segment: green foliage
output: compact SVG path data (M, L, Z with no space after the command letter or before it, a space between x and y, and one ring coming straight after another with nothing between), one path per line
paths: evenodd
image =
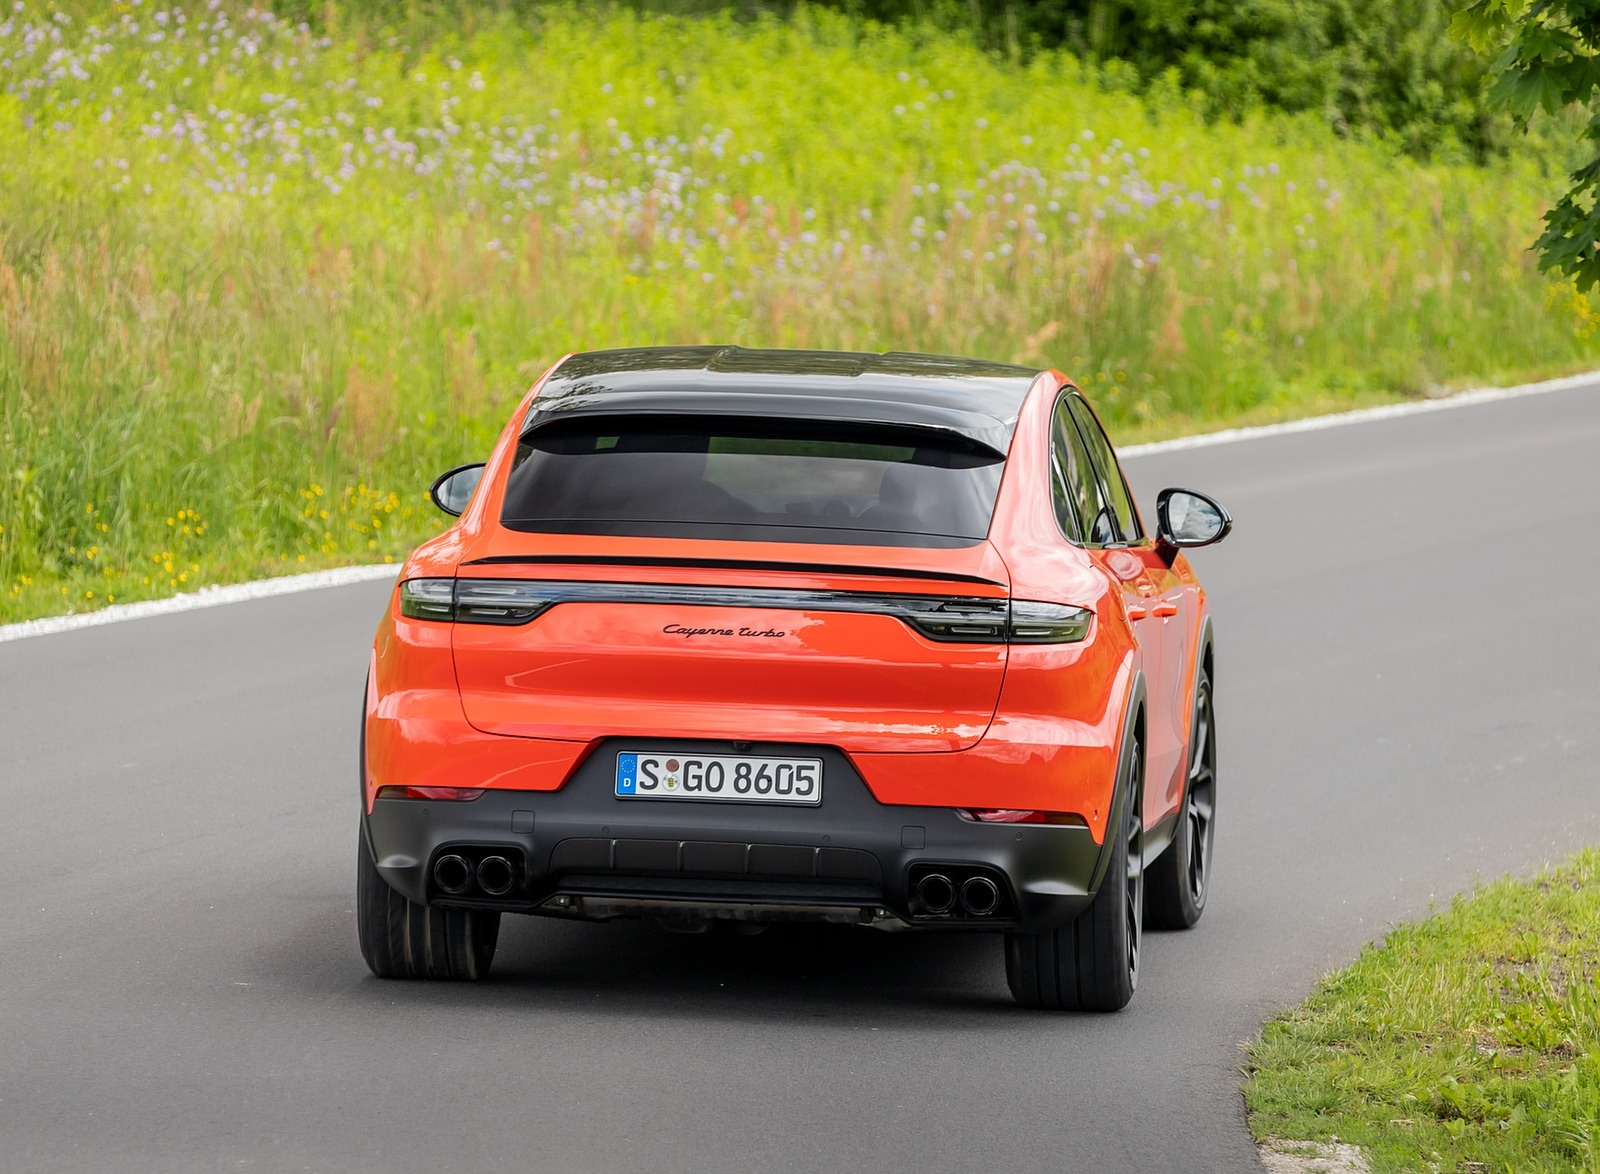
M146 3L63 13L26 5L0 15L0 618L9 619L326 563L393 558L444 522L423 495L435 472L485 453L513 403L546 365L574 348L695 341L973 354L1059 365L1077 376L1123 440L1330 410L1469 381L1525 377L1594 365L1596 317L1587 299L1536 276L1516 234L1552 194L1539 157L1524 153L1487 169L1421 162L1339 136L1319 117L1256 114L1219 124L1176 91L1136 97L1061 51L1008 63L959 34L873 25L815 8L789 19L677 18L584 8L395 10L388 16L318 3L315 25L235 5L162 8Z
M1455 15L1451 31L1481 54L1496 51L1490 100L1508 111L1524 129L1539 110L1552 114L1576 106L1592 111L1581 133L1587 159L1570 174L1570 189L1544 214L1545 229L1534 243L1541 269L1573 278L1580 290L1590 290L1600 278L1600 113L1592 112L1600 85L1600 6L1590 0L1471 0Z
M1362 1145L1376 1172L1427 1169L1594 1174L1600 1167L1600 852L1592 849L1529 882L1496 882L1428 921L1399 928L1348 968L1327 978L1305 1003L1271 1021L1249 1048L1250 1070L1245 1094L1256 1136L1311 1141L1335 1139Z
M1022 28L1046 42L1061 42L1101 59L1115 57L1132 62L1147 79L1174 70L1184 86L1198 88L1210 108L1237 118L1262 103L1281 110L1317 112L1342 132L1373 132L1395 138L1407 150L1424 156L1464 149L1481 157L1499 147L1503 133L1481 98L1484 67L1446 35L1448 16L1440 0L1037 0L1018 4Z

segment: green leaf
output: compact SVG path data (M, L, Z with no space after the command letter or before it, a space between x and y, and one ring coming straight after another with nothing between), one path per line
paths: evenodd
M1511 23L1503 13L1491 11L1483 4L1475 4L1454 13L1449 26L1449 34L1455 39L1466 44L1476 52L1483 53L1503 39Z
M1488 90L1491 103L1505 109L1521 122L1525 122L1541 107L1552 113L1561 109L1565 104L1566 88L1559 73L1543 66L1520 71L1510 70L1500 73Z

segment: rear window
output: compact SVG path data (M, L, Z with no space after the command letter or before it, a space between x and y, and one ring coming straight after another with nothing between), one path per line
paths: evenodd
M508 483L501 521L511 529L539 532L915 546L956 546L974 543L987 534L1004 461L985 446L924 429L781 419L674 417L584 417L543 426L522 439Z

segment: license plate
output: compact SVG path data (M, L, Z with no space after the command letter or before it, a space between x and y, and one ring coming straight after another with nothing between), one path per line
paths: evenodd
M615 793L620 798L679 799L819 805L821 801L822 769L821 760L738 756L667 754L626 752L618 754Z

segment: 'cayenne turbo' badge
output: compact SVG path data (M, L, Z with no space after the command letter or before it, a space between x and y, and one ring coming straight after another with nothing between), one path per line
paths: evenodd
M710 636L761 638L780 638L787 635L786 631L769 628L765 629L757 629L745 626L737 628L689 627L674 623L667 625L662 629L664 633L690 638Z

